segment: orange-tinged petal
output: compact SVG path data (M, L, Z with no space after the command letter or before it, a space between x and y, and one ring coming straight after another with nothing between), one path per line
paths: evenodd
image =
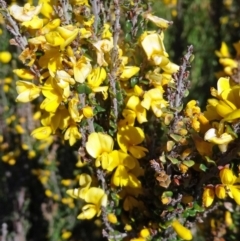
M214 191L214 187L212 186L206 186L204 189L202 200L203 200L203 205L206 207L212 206L210 205L213 203L215 195Z
M227 195L226 190L224 185L218 184L220 185L216 185L215 188L215 192L216 196L220 199L225 199Z

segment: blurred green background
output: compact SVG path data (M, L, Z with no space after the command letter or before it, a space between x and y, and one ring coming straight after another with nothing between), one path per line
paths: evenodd
M5 26L1 23L0 52L7 50L12 53L13 60L7 64L0 62L0 159L0 216L1 241L9 241L13 240L20 241L28 240L37 241L51 241L66 240L81 241L102 240L100 221L96 219L95 222L75 220L79 210L79 203L70 201L65 193L68 188L77 186L76 177L82 172L76 165L79 160L77 159L77 146L74 151L56 140L54 145L50 145L40 150L35 150L39 143L31 139L28 132L23 133L15 126L24 124L28 125L32 121L27 119L29 105L16 104L15 77L10 72L19 64L17 60L18 50L8 44L10 36L6 31ZM215 73L222 69L214 52L220 48L222 41L226 41L234 57L233 43L240 40L240 5L238 0L157 0L152 2L151 7L155 15L175 22L165 33L165 45L171 60L180 65L182 57L190 44L194 46L194 53L195 57L190 70L191 89L188 99L197 99L203 108L210 93L210 86L216 86L217 79ZM207 240L210 234L206 232L200 235L194 240ZM4 237L6 228L8 235ZM24 144L29 146L27 150Z

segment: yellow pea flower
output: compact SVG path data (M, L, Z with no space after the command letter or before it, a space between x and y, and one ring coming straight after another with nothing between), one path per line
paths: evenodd
M14 69L13 71L19 78L27 80L33 80L34 78L34 74L30 71L26 69Z
M105 54L109 53L112 50L113 46L113 39L112 37L109 39L103 39L98 41L92 44L96 48L97 54L97 62L99 66L108 66L108 64L105 59Z
M123 113L124 118L129 119L129 116L132 120L133 121L129 121L129 125L133 125L136 117L137 119L137 120L140 124L146 122L147 122L146 110L141 104L140 98L138 96L132 95L128 100L126 104L126 108L128 109L124 109L122 115Z
M43 19L41 19L37 16L34 16L31 20L22 22L22 24L21 25L27 28L36 30L37 29L41 29L43 27L44 23Z
M16 101L18 102L22 102L24 103L29 102L33 100L39 96L41 91L40 87L39 87L34 84L30 82L24 81L17 81L16 84L16 89L19 95L17 96Z
M74 145L76 143L77 139L80 139L81 137L81 135L79 131L77 126L73 124L69 126L64 135L64 140L69 140L69 142L70 146Z
M224 133L219 135L217 130L215 128L211 128L205 133L204 140L208 141L214 144L217 144L221 152L223 153L227 151L228 144L234 140L235 138L231 135L227 133Z
M55 46L59 46L63 44L64 44L65 41L63 37L56 31L52 31L48 33L45 36L46 40L50 45Z
M149 33L151 34L144 33L140 38L140 43L144 50L147 56L148 60L153 62L154 65L159 65L159 58L157 58L157 56L160 57L162 56L167 58L168 56L167 51L166 53L165 47L163 43L163 33L160 35L156 33Z
M91 72L92 71L92 67L90 63L91 60L88 58L84 56L82 56L74 66L73 70L74 72L74 78L76 82L80 83L84 83L86 79Z
M51 135L52 131L51 127L49 126L42 126L44 127L40 127L36 129L33 132L32 130L31 136L32 136L36 139L42 140L47 138Z
M216 196L220 199L223 199L227 197L227 195L226 190L224 185L218 184L220 185L216 185L215 188L215 192Z
M124 66L122 74L120 75L120 79L123 81L125 81L129 79L133 76L137 74L139 72L140 68L136 66Z
M162 108L164 108L168 106L168 102L167 101L163 99L163 91L158 88L153 88L146 92L143 97L144 98L141 104L145 109L149 110L151 106L151 108L153 112L157 117L161 117L163 113Z
M192 240L192 236L191 231L182 225L178 220L174 220L172 223L172 226L175 232L176 232L178 236L184 240Z
M225 188L226 192L231 199L232 197L239 206L240 204L240 186L236 184L240 182L240 179L236 176L234 174L232 170L226 167L222 169L221 169L219 173L220 178L224 188ZM223 190L221 194L218 189L219 198L223 198L225 197L223 192ZM220 184L219 186L221 187Z
M88 85L94 93L101 92L102 92L103 96L104 96L104 100L107 99L108 93L107 94L108 86L100 86L106 78L107 77L106 70L102 67L97 67L96 69L95 67L87 77L87 81Z
M203 200L203 204L206 208L207 207L211 206L214 200L215 195L214 191L214 187L211 185L209 185L205 187L204 190L202 200Z
M80 219L91 219L95 216L100 216L101 212L101 208L102 206L105 207L107 206L107 194L101 188L91 187L86 193L84 199L88 204L84 205L82 209L82 213L79 214L77 218Z
M88 137L88 140L86 144L86 149L89 155L93 157L94 158L99 158L102 154L106 153L110 153L113 149L114 142L111 136L108 135L104 133L99 133L93 132L95 133L91 133Z
M140 158L144 157L146 154L144 153L149 151L145 148L140 146L136 146L141 143L142 143L145 137L144 133L141 128L132 126L121 127L117 134L117 139L119 146L123 152L127 153L129 151L134 157L139 159Z

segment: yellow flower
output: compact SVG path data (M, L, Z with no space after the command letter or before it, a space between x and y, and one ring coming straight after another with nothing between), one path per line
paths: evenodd
M165 65L169 62L167 58L168 56L167 51L166 53L165 48L163 42L163 33L160 35L156 33L149 33L151 34L144 33L140 38L140 42L147 56L148 60L152 62L155 65Z
M227 46L225 42L222 42L221 45L220 51L215 51L215 53L219 58L223 58L227 57L226 58L230 57L230 54Z
M101 35L102 39L109 38L113 37L112 36L112 34L110 30L111 29L111 25L107 23L105 23L103 27L102 36Z
M74 66L73 70L74 72L74 78L76 82L80 83L84 83L86 79L91 72L92 71L92 67L90 63L90 59L84 56L82 56Z
M25 7L21 7L15 4L11 5L9 9L10 14L17 20L21 22L30 21L32 18L40 13L42 6L42 4L39 5L35 7L30 5L31 4L27 3L23 6Z
M72 232L68 231L64 231L61 236L62 239L68 239L72 236Z
M143 238L148 238L150 236L150 232L149 229L145 228L143 228L140 232L140 236Z
M43 27L44 23L43 19L41 19L37 16L34 16L31 20L22 22L22 24L21 25L27 28L37 30L35 29L39 29Z
M144 98L141 104L145 109L149 110L150 106L153 112L157 117L161 117L163 113L162 109L168 106L168 102L167 101L163 99L163 91L162 91L158 88L153 88L146 92L143 97Z
M145 148L140 146L136 146L141 143L142 143L145 138L144 132L143 132L141 128L132 126L127 126L120 128L120 129L117 134L117 139L120 149L126 153L129 151L134 157L139 159L140 158L144 157L146 154L144 153L149 151Z
M50 126L42 126L44 127L40 127L38 128L33 131L32 130L31 136L32 136L37 139L42 140L47 138L51 135L52 131L52 130Z
M80 139L81 137L81 135L79 131L77 126L73 124L69 126L64 135L64 140L69 140L69 142L70 146L74 145L76 143L77 139Z
M216 185L215 188L215 192L216 196L220 199L222 199L226 198L227 195L226 190L224 185L218 184L220 185Z
M3 51L1 52L0 53L0 62L7 64L8 63L11 61L12 57L11 53L7 51Z
M125 81L129 79L133 76L137 74L139 72L140 68L136 66L124 66L122 74L120 75L120 79L123 81Z
M85 117L88 118L92 118L94 115L92 107L88 106L84 106L86 107L82 108L82 112Z
M108 221L113 224L116 224L118 221L116 215L113 213L109 213L107 216Z
M172 223L172 226L175 232L176 232L178 236L184 240L192 240L192 236L191 231L182 225L178 220L174 220Z
M208 102L207 111L203 113L206 117L206 118L210 120L219 119L223 118L223 121L231 122L239 118L240 118L240 106L239 102L240 96L240 86L238 85L231 85L230 80L227 78L220 78L218 81L218 87L216 91L213 87L211 90L211 94L217 99L209 99Z
M52 6L51 5L51 1L49 0L39 0L38 2L42 4L41 13L43 16L49 19L53 17L51 16L53 16L55 12Z
M34 78L34 74L32 74L32 72L26 69L14 69L13 71L19 78L27 80L33 80Z
M215 195L214 192L214 187L211 185L209 185L205 187L204 190L202 200L203 198L203 204L206 208L207 207L211 206L214 200Z
M81 115L80 114L78 105L79 103L79 98L78 100L77 96L74 96L68 103L68 107L69 113L72 119L76 122L80 122L82 120L83 116Z
M16 101L18 102L22 102L24 103L29 102L33 100L39 96L41 91L40 87L39 87L34 84L30 82L24 81L17 81L16 84L16 89L19 95L17 96Z
M87 77L87 81L88 85L94 93L101 92L102 92L103 96L104 96L104 100L107 99L108 93L107 94L108 86L100 86L106 78L107 76L106 71L105 69L101 67L97 67L96 69L95 67Z
M79 180L79 184L81 188L76 188L67 190L67 192L66 193L71 196L71 197L76 199L79 198L84 199L86 193L89 189L91 185L92 181L92 179L90 175L84 173L80 175Z
M101 212L101 208L102 206L105 207L107 206L107 194L101 188L91 187L86 193L84 199L88 204L84 205L82 209L82 213L79 214L77 218L80 219L91 219L95 216L100 216Z
M105 59L105 54L109 53L112 50L113 46L113 41L112 37L109 39L104 39L97 41L99 42L93 43L93 45L97 51L97 62L99 66L108 66L108 64Z
M137 187L141 187L141 183L140 182L132 171L134 171L134 169L138 164L137 160L131 156L121 151L114 150L109 154L108 158L102 158L102 165L103 169L107 169L109 171L114 171L112 170L116 168L116 169L112 177L111 182L116 186L122 186Z
M45 36L46 40L50 45L55 46L59 46L63 44L64 44L65 41L63 37L56 31L54 31L47 33Z
M133 125L136 117L137 119L140 124L146 122L147 122L146 111L146 110L141 104L140 98L138 96L132 95L128 100L126 104L126 108L128 109L124 109L122 115L128 120L129 124L129 125Z
M221 169L219 173L220 178L223 185L229 197L233 198L238 205L240 205L240 189L239 191L240 186L235 184L240 182L239 178L236 177L238 176L235 176L232 170L226 167L222 169ZM220 193L218 190L218 197L221 198L225 198L225 197L224 193Z
M93 157L93 158L97 158L97 159L101 157L101 155L110 153L113 149L114 142L111 136L108 135L104 133L99 133L93 132L95 133L91 133L88 137L88 140L86 144L86 149L89 155ZM96 160L96 165L99 166L98 160Z
M215 128L211 128L205 133L204 140L208 141L212 143L217 144L221 152L223 153L227 151L228 144L235 139L233 136L227 133L224 133L219 135L217 130Z

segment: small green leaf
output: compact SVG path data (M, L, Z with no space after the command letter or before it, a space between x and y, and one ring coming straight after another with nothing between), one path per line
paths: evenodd
M201 163L199 167L202 171L206 172L207 168L208 169L206 165L202 164Z
M173 196L173 192L169 191L166 191L162 193L162 197L172 197Z
M178 164L179 162L179 160L175 158L173 158L169 156L166 157L173 163L171 164Z
M216 162L208 157L209 156L204 156L206 159L207 163L211 164L216 165Z
M95 123L94 124L94 128L96 132L104 132L104 131L103 127Z
M185 160L187 161L183 161L183 164L187 166L187 167L191 167L196 163L192 160Z
M77 87L77 92L80 94L88 94L92 93L91 87L90 89L85 83L83 84L79 84Z
M225 128L227 129L225 129L228 134L230 134L236 138L238 138L238 135L235 133L230 125L226 125Z
M170 134L170 137L177 142L181 142L180 141L182 138L182 136L175 134Z
M95 105L94 111L95 109L97 113L100 112L105 112L105 109L99 105L97 105L96 107Z
M137 77L133 77L132 79L131 77L130 84L130 85L132 89L137 83L138 85L138 78Z
M184 95L184 97L187 97L189 94L189 90L187 90L189 89L185 90Z

